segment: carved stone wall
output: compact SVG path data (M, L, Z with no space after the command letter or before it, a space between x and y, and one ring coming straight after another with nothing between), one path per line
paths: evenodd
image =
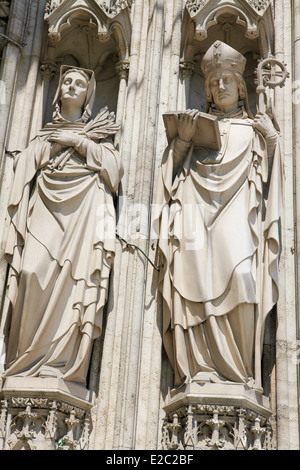
M51 390L40 385L30 390L23 386L1 389L0 432L0 449L171 449L175 450L230 449L299 449L299 364L297 352L299 348L299 233L299 105L296 93L299 87L299 29L300 7L291 0L133 0L41 0L21 1L0 1L0 238L0 370L4 368L6 343L9 321L5 292L7 264L3 256L8 226L6 208L12 180L14 156L26 147L29 141L51 116L51 104L57 83L59 66L64 63L95 69L98 89L95 112L105 104L114 112L121 127L115 142L121 152L125 171L116 205L118 213L118 240L114 269L111 276L109 299L105 314L105 326L102 337L95 342L89 376L89 397L83 397L56 384ZM162 304L157 289L156 238L151 231L151 208L155 199L158 169L166 144L166 138L162 115L170 110L198 107L203 110L204 96L202 91L203 77L199 67L204 53L217 38L244 52L248 60L246 79L250 92L250 105L254 113L256 107L255 70L259 59L272 54L286 64L291 75L284 88L269 91L276 108L285 169L284 211L282 221L282 250L280 270L280 300L269 321L265 342L263 382L268 401L261 403L262 398L232 394L220 400L209 398L209 394L186 394L182 397L172 395L173 373L162 346Z
M1 392L0 433L0 450L88 450L92 424L90 409L91 405L88 400L79 399L76 395L76 387L71 390L55 381L56 383L49 381L42 383L37 379L33 379L33 383L30 388L30 381L24 384L24 380L11 379Z
M272 429L269 421L263 416L246 407L206 404L200 403L183 407L169 414L164 422L163 445L163 450L274 450L272 435Z

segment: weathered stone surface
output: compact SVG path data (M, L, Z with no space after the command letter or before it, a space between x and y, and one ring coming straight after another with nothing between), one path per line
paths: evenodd
M3 256L8 234L7 205L12 184L14 159L51 117L53 100L58 81L60 64L65 63L94 70L99 90L95 103L95 113L106 104L115 114L120 129L115 138L115 144L121 153L125 173L116 204L118 219L117 231L130 245L118 238L102 337L95 342L89 374L88 391L69 389L61 382L37 382L33 386L5 383L1 390L0 441L2 448L144 449L257 448L299 449L299 389L298 378L299 356L298 294L299 234L299 111L300 5L291 1L210 0L200 1L170 0L132 1L44 0L27 2L16 0L12 2L0 2L1 59L0 78L0 299L1 309L0 332L0 370L4 370L10 315L6 294L7 264ZM170 111L194 108L205 111L204 81L201 65L204 54L217 39L241 51L248 58L245 74L251 112L255 114L257 101L255 73L259 60L272 55L286 66L291 75L283 88L267 91L276 108L284 166L283 210L281 225L281 254L279 274L279 299L267 325L263 355L263 387L267 400L248 390L223 390L221 398L198 390L177 396L173 395L173 372L162 345L163 305L157 289L158 279L157 233L151 225L153 206L157 190L158 170L167 142L162 115Z

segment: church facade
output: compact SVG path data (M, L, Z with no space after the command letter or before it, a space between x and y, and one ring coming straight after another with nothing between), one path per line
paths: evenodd
M154 450L191 451L217 449L242 450L298 450L300 446L299 425L299 274L300 82L300 6L293 0L0 0L0 251L0 450ZM237 306L243 320L249 305L255 305L248 324L237 333L237 343L247 378L237 379L225 371L225 365L217 365L215 342L223 359L233 347L227 321L206 331L207 318L224 318L219 305ZM200 189L200 170L189 164L196 152L184 150L185 139L171 147L181 131L174 129L170 120L187 110L197 110L207 128L202 133L211 143L192 143L193 148L207 146L214 150L195 157L205 169ZM174 222L165 240L161 205L167 206L173 222L185 201L187 209L180 229L192 226L193 209L189 205L196 193L206 205L200 216L201 248L178 257L182 244ZM210 72L225 69L243 76L239 83L238 112L220 116ZM65 118L62 93L66 72L86 71L88 88L82 120ZM47 288L42 285L55 265L71 265L67 283L61 280ZM51 211L64 236L35 207L49 208L50 191L68 182L51 200ZM29 258L37 262L36 279L24 282L24 293L31 282L33 290L20 297ZM88 348L78 346L77 357L70 345L73 328L90 341ZM259 114L269 116L273 131L254 130ZM47 290L52 308L37 321L37 311ZM81 177L82 197L70 208L70 193L78 194L73 182ZM69 147L59 133L70 130L82 137ZM239 166L232 143L238 145L238 141L248 166ZM203 227L215 227L220 208L222 219L211 238L202 233ZM72 294L77 317L64 321ZM10 354L21 357L24 367L10 369ZM195 182L186 194L181 182L189 177ZM91 198L90 183L99 172L102 183L96 183ZM49 170L55 141L57 166ZM22 356L22 342L28 329L29 341ZM230 280L221 292L215 294L227 275ZM86 118L102 123L89 129ZM42 333L39 327L48 317L51 321ZM185 159L181 170L175 168L176 159ZM94 257L86 247L89 240L92 249L99 248ZM218 157L226 162L217 175ZM83 369L86 373L86 385L78 379ZM225 140L231 160L222 154ZM221 257L231 242L231 256ZM73 362L67 373L60 363ZM65 199L58 207L54 205L63 192ZM40 374L40 360L48 371ZM231 333L237 332L237 325L231 322ZM76 86L85 87L82 75ZM244 209L247 230L242 229ZM247 354L254 369L249 372ZM44 252L34 248L36 240ZM60 373L53 376L52 364ZM28 206L23 204L28 190ZM249 340L250 323L254 333ZM38 354L30 360L33 349ZM10 256L10 239L14 246Z

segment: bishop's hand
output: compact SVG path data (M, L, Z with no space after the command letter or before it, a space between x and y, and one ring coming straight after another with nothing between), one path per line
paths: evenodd
M257 129L266 139L274 137L277 133L275 129L272 121L270 117L267 113L258 112L255 117L253 127Z
M179 139L186 142L190 142L196 130L197 124L197 120L199 113L199 111L195 109L191 110L188 110L183 113L180 114L178 118L178 126L177 130Z

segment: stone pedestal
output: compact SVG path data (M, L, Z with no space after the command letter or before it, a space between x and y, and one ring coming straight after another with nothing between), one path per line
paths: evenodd
M176 391L172 391L167 404L164 408L166 415L164 424L163 439L162 445L165 450L270 450L274 447L272 441L272 414L269 408L268 399L262 395L261 391L249 388L239 384L219 384L207 383L203 384L191 383Z
M90 412L92 405L90 392L81 385L65 382L61 379L12 377L5 380L0 393L1 400L0 423L0 450L53 450L57 449L68 450L81 450L88 449L89 437L91 430L91 421Z

